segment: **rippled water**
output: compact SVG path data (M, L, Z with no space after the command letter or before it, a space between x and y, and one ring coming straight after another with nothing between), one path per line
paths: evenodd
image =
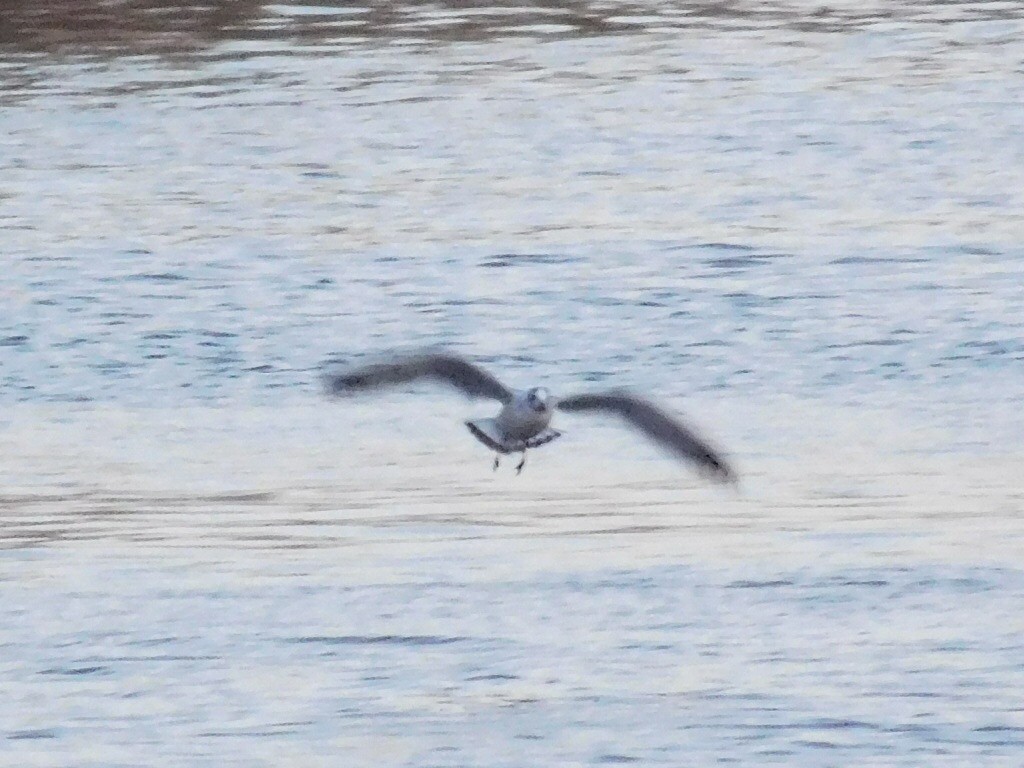
M1024 397L1024 13L1009 3L654 3L313 5L7 2L0 9L0 257L0 764L5 765L806 765L1016 765L1024 745L1022 401ZM711 487L611 425L564 418L565 438L533 454L523 477L497 473L459 421L491 406L397 391L375 400L325 405L316 382L324 363L438 342L480 359L515 384L640 387L684 410L732 454L745 480L738 494Z

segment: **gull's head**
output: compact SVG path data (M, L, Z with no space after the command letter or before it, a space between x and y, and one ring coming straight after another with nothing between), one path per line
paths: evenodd
M526 401L529 407L536 412L542 413L548 410L550 406L551 398L550 392L545 387L537 387L527 391Z

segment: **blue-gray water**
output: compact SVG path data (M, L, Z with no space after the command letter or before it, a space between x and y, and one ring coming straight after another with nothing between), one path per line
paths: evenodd
M1024 749L1024 458L1024 14L1011 3L612 3L330 5L5 2L0 11L0 766L80 766L967 765L1019 766ZM492 407L415 387L345 403L324 402L316 378L325 361L356 361L377 349L441 343L478 359L515 384L638 387L683 411L731 455L744 478L739 493L713 487L611 424L563 417L564 438L533 453L522 477L497 472L460 422Z

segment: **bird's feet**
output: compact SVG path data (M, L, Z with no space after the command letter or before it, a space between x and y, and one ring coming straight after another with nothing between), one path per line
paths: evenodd
M517 475L521 474L526 462L526 455L524 451L521 461L516 467L516 473Z
M500 456L496 455L493 462L493 471L497 471L499 467L500 461Z

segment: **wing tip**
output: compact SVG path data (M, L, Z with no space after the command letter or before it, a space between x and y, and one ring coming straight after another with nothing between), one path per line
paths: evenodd
M739 488L739 477L735 470L726 462L722 459L716 456L708 456L703 458L701 466L704 474L717 483L735 488Z
M325 373L320 376L321 383L326 394L330 396L342 396L348 394L359 387L361 381L358 376L342 374L333 374Z

